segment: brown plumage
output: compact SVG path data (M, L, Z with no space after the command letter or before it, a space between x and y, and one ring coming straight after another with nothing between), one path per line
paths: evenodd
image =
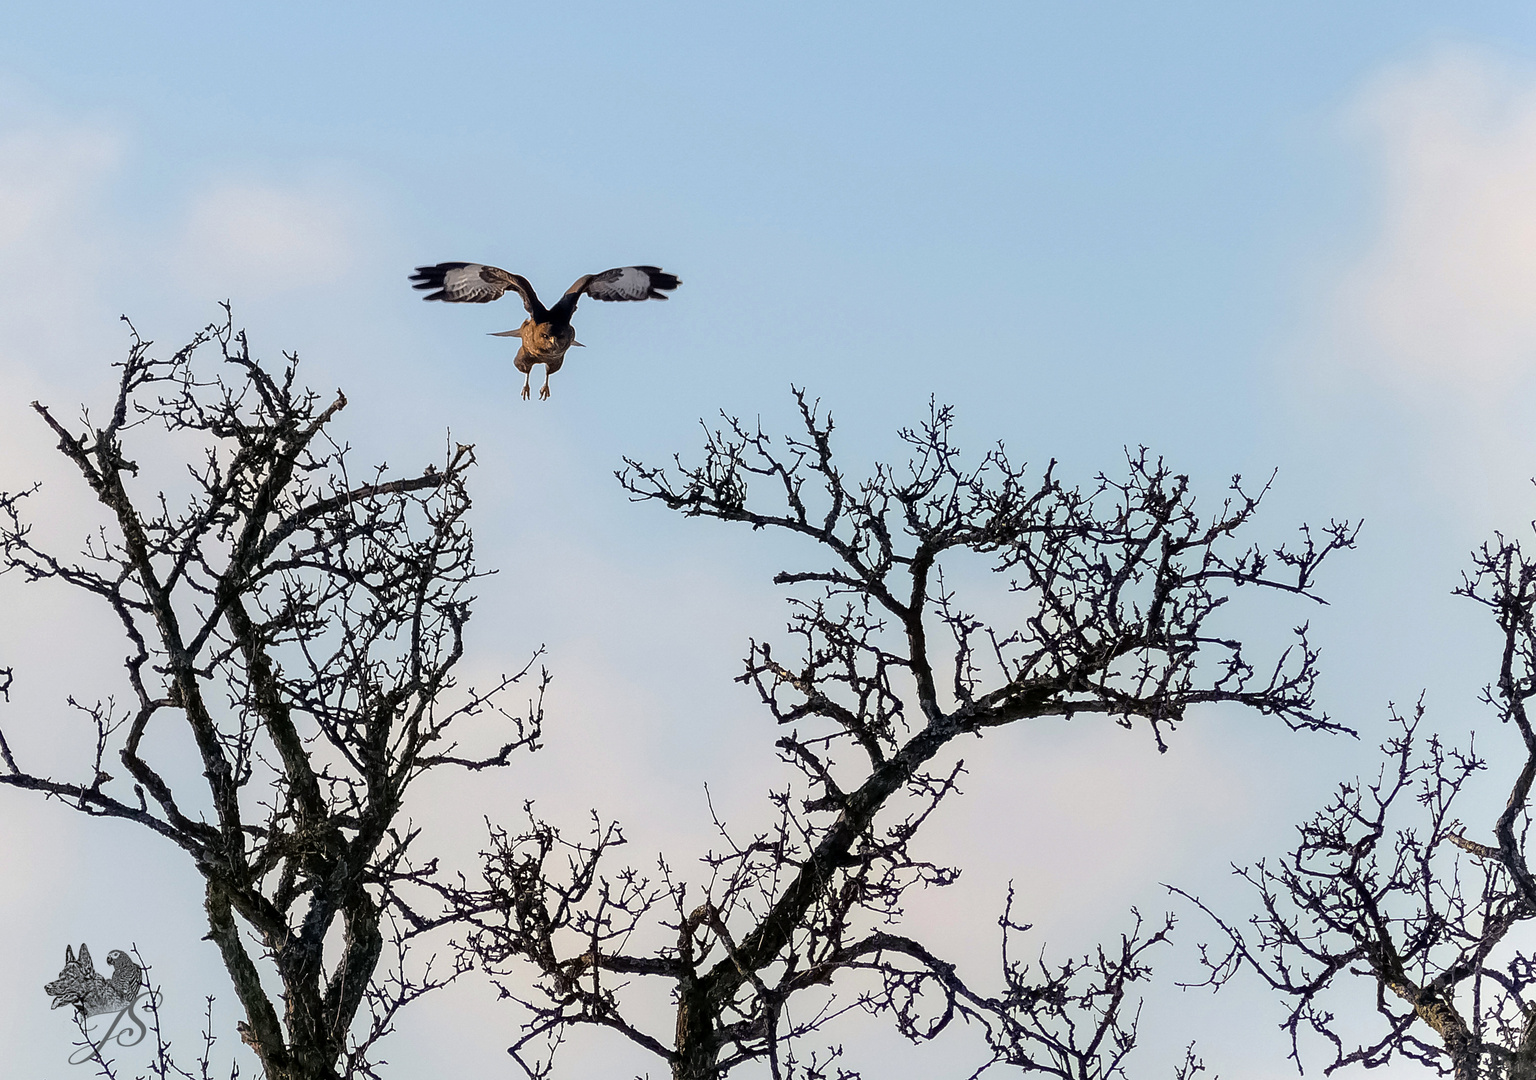
M436 290L422 299L461 303L484 303L496 300L514 290L522 299L529 316L518 329L500 332L491 336L518 337L522 341L513 363L525 376L522 398L529 399L531 371L535 364L545 364L546 374L540 395L541 400L550 397L549 376L558 371L569 348L580 345L570 322L578 302L583 295L606 301L666 300L665 293L680 285L678 277L653 266L620 267L578 278L554 305L546 309L525 277L492 266L472 263L450 262L418 267L410 278L418 290Z

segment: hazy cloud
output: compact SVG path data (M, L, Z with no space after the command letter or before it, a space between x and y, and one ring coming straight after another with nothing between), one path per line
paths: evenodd
M189 209L178 264L188 282L206 293L211 285L215 292L249 295L330 282L338 279L350 268L355 243L353 214L345 197L319 186L285 186L233 181L200 195Z
M0 133L0 250L9 249L26 241L47 235L76 208L81 199L114 168L118 159L119 141L107 132L87 127L68 127L54 130L32 129Z
M1536 73L1518 71L1482 52L1446 49L1424 62L1390 68L1369 83L1348 110L1349 126L1368 140L1378 167L1380 226L1365 255L1345 274L1338 291L1341 342L1350 356L1373 374L1406 389L1424 391L1454 386L1481 396L1529 375L1536 357L1536 83Z
M120 139L111 132L89 124L67 121L42 113L21 117L13 107L0 124L0 287L8 301L0 311L0 369L21 356L53 363L65 348L81 346L81 317L97 295L106 246L98 226L99 204L120 159Z

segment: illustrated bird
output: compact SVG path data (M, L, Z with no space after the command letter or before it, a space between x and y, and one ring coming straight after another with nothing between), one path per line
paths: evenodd
M418 267L410 279L417 290L434 290L422 299L459 303L485 303L499 299L509 290L515 291L522 299L529 316L518 329L499 332L491 336L521 338L521 344L513 363L525 376L522 398L529 399L532 366L543 363L547 370L540 394L541 401L550 397L549 377L561 368L568 348L580 345L570 322L582 295L605 301L667 300L665 293L680 285L678 277L653 266L633 266L616 268L578 278L552 307L545 307L526 278L493 266L462 262L450 262Z

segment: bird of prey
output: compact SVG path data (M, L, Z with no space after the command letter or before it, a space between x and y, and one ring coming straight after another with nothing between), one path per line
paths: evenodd
M558 371L570 346L580 346L570 323L579 299L584 295L606 301L667 300L665 293L679 286L679 278L654 266L633 266L616 268L578 278L552 307L545 308L526 278L493 266L461 262L448 262L430 266L420 266L410 278L417 290L435 290L422 299L461 303L484 303L500 299L509 289L518 293L529 315L519 329L500 332L491 336L518 337L522 341L513 363L525 376L522 398L529 399L531 371L535 364L545 364L546 372L540 400L550 397L549 376Z

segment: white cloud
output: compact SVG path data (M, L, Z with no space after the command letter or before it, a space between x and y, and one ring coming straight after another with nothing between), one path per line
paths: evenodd
M1379 378L1405 390L1437 393L1451 387L1483 398L1527 377L1536 367L1536 73L1517 71L1480 51L1444 50L1424 62L1394 67L1373 80L1349 107L1350 127L1369 141L1379 169L1380 227L1367 252L1345 275L1338 288L1339 341L1348 356Z
M211 285L217 293L245 295L327 283L342 278L353 262L355 224L348 200L319 186L284 186L232 181L197 197L190 209L177 263L188 285L206 293Z

